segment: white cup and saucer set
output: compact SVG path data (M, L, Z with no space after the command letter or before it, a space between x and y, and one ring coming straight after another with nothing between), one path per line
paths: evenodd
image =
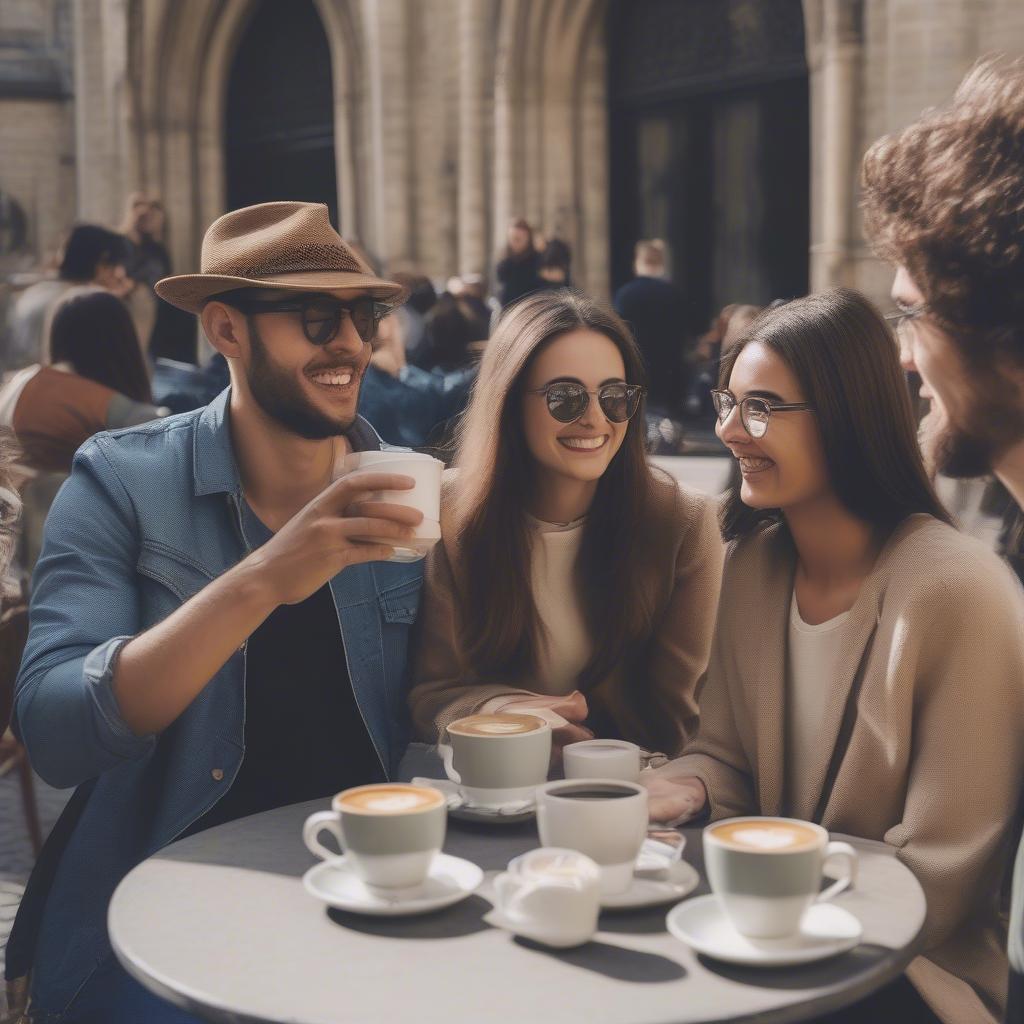
M536 787L546 781L550 762L552 738L550 725L543 718L527 713L480 713L461 718L451 723L446 730L446 742L439 743L437 749L443 763L447 779L413 779L416 783L435 787L446 795L449 812L453 818L490 824L513 824L529 820L534 816L534 796Z
M303 885L309 894L338 910L374 916L406 916L426 913L455 904L475 892L483 880L483 871L475 863L440 852L446 835L447 807L446 796L437 789L412 784L382 783L347 789L333 798L331 810L314 813L304 822L303 839L310 851L323 860L304 874ZM318 835L325 830L332 832L343 852L340 856L321 844Z
M660 905L682 899L696 888L700 880L697 871L682 858L686 838L676 830L649 828L647 790L638 782L616 777L600 778L576 777L548 783L537 789L537 825L542 846L573 849L587 856L599 866L599 903L602 910L631 910Z
M847 842L830 842L828 832L818 824L786 818L751 817L722 820L707 827L703 835L705 866L712 893L680 904L669 912L666 922L669 932L696 951L714 959L747 966L776 967L806 964L836 956L858 946L862 935L862 924L852 913L830 901L856 883L857 853ZM839 877L821 890L825 865L832 860L843 865Z

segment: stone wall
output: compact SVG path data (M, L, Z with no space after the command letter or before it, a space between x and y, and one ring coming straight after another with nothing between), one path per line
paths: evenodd
M883 303L891 285L891 270L875 259L863 239L859 206L859 168L864 152L877 137L907 125L925 108L946 103L967 70L980 56L994 52L1024 56L1024 5L1017 0L823 0L804 0L812 99L812 210L811 289L842 283L859 288Z
M76 213L71 68L71 15L68 0L4 0L0 5L0 194L23 211L29 225L23 246L15 252L0 253L0 262L9 270L49 260Z
M341 230L362 241L392 269L418 267L440 280L452 273L490 271L509 217L521 215L572 244L577 283L599 295L608 293L608 183L605 0L315 0L332 52ZM76 0L74 7L74 118L70 111L70 57L66 55L64 93L30 99L3 90L11 54L19 54L24 79L32 62L71 50L69 0L5 0L0 6L0 190L10 190L30 212L37 253L73 215L118 223L126 193L138 187L160 191L168 208L172 257L178 269L195 269L203 230L224 208L223 112L227 75L255 0ZM1009 0L804 0L812 114L812 288L847 282L879 297L887 290L888 272L873 259L862 240L857 191L859 160L871 140L910 121L922 108L947 100L960 77L979 55L994 50L1024 54L1024 3Z

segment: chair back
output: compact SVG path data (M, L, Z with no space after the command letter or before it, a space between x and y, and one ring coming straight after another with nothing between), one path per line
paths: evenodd
M20 596L0 613L0 737L4 733L9 723L12 709L15 685L28 634L28 606Z

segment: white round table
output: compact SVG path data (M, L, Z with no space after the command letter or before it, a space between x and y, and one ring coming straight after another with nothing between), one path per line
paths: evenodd
M916 952L926 902L916 879L883 844L850 839L861 854L858 886L836 900L859 918L865 931L860 947L835 959L799 968L759 969L728 966L698 956L664 929L668 907L603 914L596 939L581 948L556 952L522 941L483 922L490 879L516 855L539 844L533 823L487 827L450 820L445 851L477 862L488 874L482 890L459 904L420 918L368 918L329 910L303 890L300 877L315 862L300 838L304 818L327 805L326 800L279 809L220 826L176 843L139 865L123 880L111 900L108 923L113 946L123 966L146 987L202 1019L224 1022L289 1022L293 1024L483 1024L494 1021L534 1024L691 1024L727 1021L785 1022L805 1020L852 1003L899 976ZM687 859L701 871L700 829L688 830Z

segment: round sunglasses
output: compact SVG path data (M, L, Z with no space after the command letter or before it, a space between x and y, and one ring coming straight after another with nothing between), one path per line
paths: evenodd
M300 315L305 336L310 343L319 347L327 345L337 337L346 318L350 318L363 344L370 343L376 334L379 323L391 311L389 306L366 296L347 301L324 295L300 296L294 299L273 300L240 295L229 297L215 297L247 314L272 313L296 313Z
M591 394L595 395L602 411L609 421L619 423L626 422L636 413L646 389L642 386L619 383L606 384L595 391L588 391L582 384L562 381L549 384L542 388L527 390L529 394L544 395L550 416L561 423L571 423L582 417L588 408Z

